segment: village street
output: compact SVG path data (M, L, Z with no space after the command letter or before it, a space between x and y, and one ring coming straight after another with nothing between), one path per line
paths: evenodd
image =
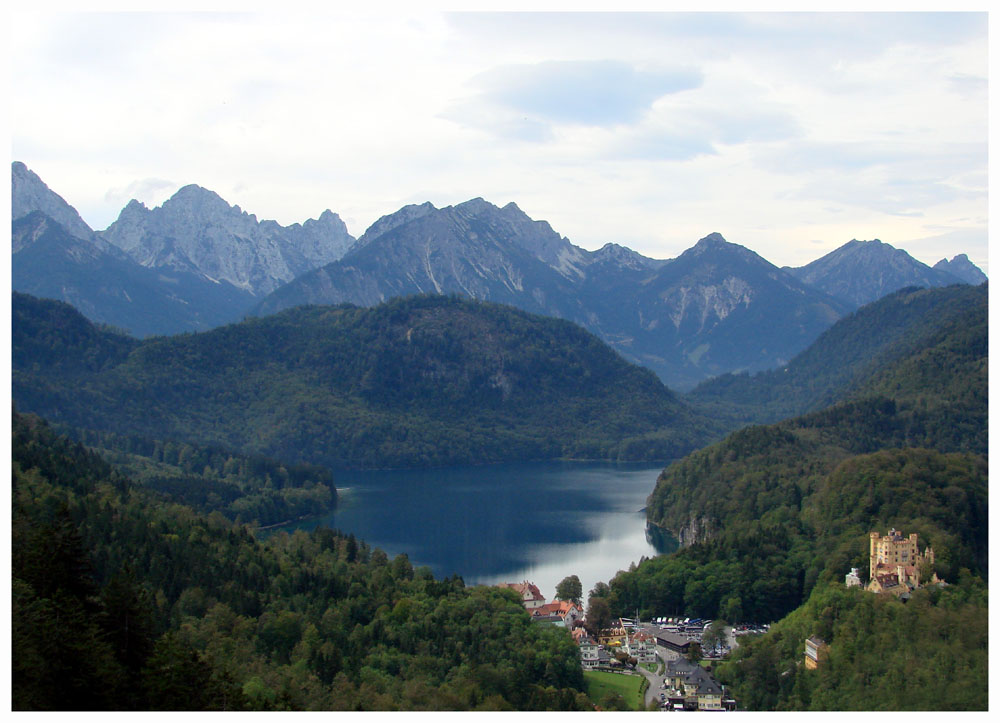
M648 680L650 684L645 694L644 705L648 709L651 703L656 702L657 706L661 702L660 695L663 691L662 686L665 677L662 673L654 673L640 666L635 669ZM669 649L663 646L656 645L657 658L664 664L668 661L675 660L681 657L680 653ZM732 626L725 629L730 649L733 650L739 645ZM642 625L641 628L654 636L660 629L655 625Z

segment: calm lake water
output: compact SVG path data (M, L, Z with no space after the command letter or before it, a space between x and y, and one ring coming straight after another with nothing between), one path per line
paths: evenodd
M557 583L570 573L580 576L585 595L597 581L606 581L641 557L669 551L672 543L647 536L643 507L663 466L582 462L544 462L456 468L337 473L340 507L331 515L292 526L309 530L321 523L352 534L392 556L405 551L414 566L429 565L437 578L459 573L468 585L527 580L535 582L550 601Z

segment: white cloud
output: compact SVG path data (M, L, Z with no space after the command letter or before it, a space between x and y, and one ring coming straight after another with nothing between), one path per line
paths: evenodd
M10 113L13 159L22 160L98 229L115 220L126 195L143 195L154 203L175 184L198 183L256 215L289 224L333 209L357 236L374 220L408 202L429 200L440 206L479 196L500 204L512 201L588 249L616 240L658 257L675 256L712 229L780 264L799 265L816 257L818 239L833 248L852 238L935 239L943 257L972 251L959 245L980 235L986 220L987 26L985 14L474 13L438 14L420 11L311 14L13 14Z
M145 178L133 181L123 188L111 188L105 193L104 200L110 203L123 206L133 199L143 202L148 207L159 205L182 186L170 181L158 178Z

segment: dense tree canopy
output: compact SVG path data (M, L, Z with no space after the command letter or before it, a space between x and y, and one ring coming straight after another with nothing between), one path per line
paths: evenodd
M82 330L66 341L61 320L74 314L66 305L15 294L13 395L18 407L76 427L219 447L238 452L335 467L400 467L569 457L603 459L668 459L689 451L707 440L708 423L695 415L650 372L628 363L594 336L567 321L531 315L508 307L450 297L403 297L374 308L302 307L201 333L127 343L114 335L96 333L81 316L73 321ZM67 354L96 360L67 375Z
M533 625L514 593L494 588L466 588L460 578L435 580L426 568L414 569L403 554L393 559L353 538L322 527L312 533L278 534L261 543L217 513L205 517L134 485L82 445L54 435L40 419L13 415L12 617L13 707L19 710L72 709L352 710L443 709L587 709L577 648L564 630Z
M964 572L950 587L918 589L906 604L890 595L876 595L835 583L818 587L803 606L772 627L767 635L745 640L730 660L716 667L716 674L747 710L863 710L896 711L986 710L988 706L988 606L986 586ZM818 636L828 645L818 670L806 669L803 663L805 638Z

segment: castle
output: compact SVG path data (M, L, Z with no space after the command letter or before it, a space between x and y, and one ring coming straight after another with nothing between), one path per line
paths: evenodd
M918 535L914 533L905 537L893 527L885 537L876 532L870 532L870 559L869 582L865 590L873 592L888 592L899 596L921 586L921 575L920 568L925 565L934 566L934 549L929 545L923 553L918 553ZM937 575L933 574L931 582L939 582Z

